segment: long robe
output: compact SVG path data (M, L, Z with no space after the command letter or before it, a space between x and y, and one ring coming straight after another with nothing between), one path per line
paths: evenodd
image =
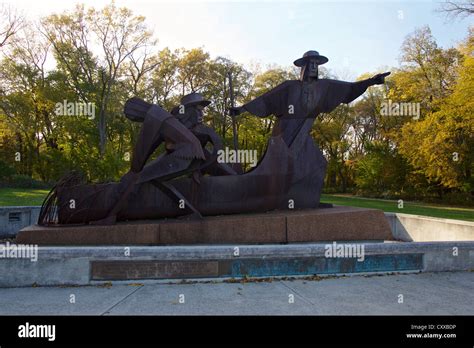
M312 81L288 80L266 93L260 96L243 106L245 110L259 117L266 117L274 114L277 118L272 135L281 135L289 147L307 119L310 118L314 119L319 113L329 113L342 103L349 103L364 93L369 86L374 83L369 79L353 83L349 82L327 79L320 79Z
M310 81L290 80L284 82L270 91L243 105L243 109L259 117L266 117L272 115L278 117L271 136L281 136L289 148L293 159L293 173L289 192L280 203L280 208L285 208L292 204L297 208L318 208L323 185L327 163L320 149L314 142L309 134L315 118L321 113L329 113L342 103L349 103L365 92L368 87L374 84L372 78L354 83L327 79Z

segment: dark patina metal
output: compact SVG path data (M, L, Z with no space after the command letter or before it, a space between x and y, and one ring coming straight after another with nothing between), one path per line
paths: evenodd
M276 121L266 151L256 167L241 174L225 163L217 163L217 151L222 148L222 141L212 129L202 124L202 109L210 103L196 92L183 97L180 104L169 113L158 105L149 104L137 98L130 99L125 106L124 113L130 120L143 123L137 143L134 148L131 167L118 183L94 184L81 184L75 175L66 176L51 192L43 204L38 224L81 224L85 223L108 224L125 220L154 219L187 215L195 216L261 212L277 209L288 209L317 208L319 204L327 163L322 153L309 134L314 121L320 113L329 113L342 103L349 103L364 93L369 86L384 83L384 79L389 73L379 74L371 78L353 83L349 82L318 78L318 66L327 62L327 58L314 51L309 51L293 63L302 69L300 80L289 80L242 106L231 108L231 115L235 117L242 112L248 112L259 117L276 116ZM166 152L146 165L150 156L161 143L165 143ZM212 152L205 148L210 143L213 148Z

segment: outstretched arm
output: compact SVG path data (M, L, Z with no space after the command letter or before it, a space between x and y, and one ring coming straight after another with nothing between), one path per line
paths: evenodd
M269 91L242 106L230 108L230 116L236 116L243 112L247 112L260 117L266 117L270 115L281 116L287 108L288 92L291 81L286 81Z
M386 73L378 74L368 79L356 82L354 82L350 93L347 98L347 101L343 101L343 103L350 103L361 95L366 91L368 87L373 86L371 85L383 84L386 76L390 75L390 72L384 72Z
M349 103L351 102L363 94L370 86L384 83L386 77L391 73L386 71L386 73L378 74L368 79L355 82L350 82L334 80L323 80L328 84L327 87L326 92L320 112L329 113L342 103Z

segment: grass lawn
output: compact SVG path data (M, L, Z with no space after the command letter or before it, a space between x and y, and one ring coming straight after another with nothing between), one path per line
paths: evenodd
M398 209L398 204L396 200L367 199L367 198L356 197L349 195L336 195L322 194L321 202L339 205L381 209L386 212L395 212L445 218L474 221L474 209L468 208L454 207L420 203L404 202L404 209ZM7 188L0 188L0 206L37 206L41 205L49 190L43 189L29 189Z
M373 208L380 209L386 212L390 212L411 214L429 216L443 218L465 220L470 221L474 221L474 209L470 208L454 207L423 203L404 202L403 208L399 210L397 200L392 200L372 199L357 197L349 195L335 195L323 194L321 198L321 202L330 203L337 205L361 207L366 208Z
M50 191L46 189L34 189L12 188L0 188L0 206L40 206L46 196Z

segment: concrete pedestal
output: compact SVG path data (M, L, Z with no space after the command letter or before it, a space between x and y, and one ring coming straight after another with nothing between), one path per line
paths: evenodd
M124 222L109 226L84 225L80 226L60 226L48 227L32 225L21 230L17 235L16 242L23 244L54 245L179 245L202 244L235 244L288 243L357 240L393 240L389 223L381 210L337 206L332 208L321 209L276 211L265 213L206 217L201 220L186 220L172 219Z

